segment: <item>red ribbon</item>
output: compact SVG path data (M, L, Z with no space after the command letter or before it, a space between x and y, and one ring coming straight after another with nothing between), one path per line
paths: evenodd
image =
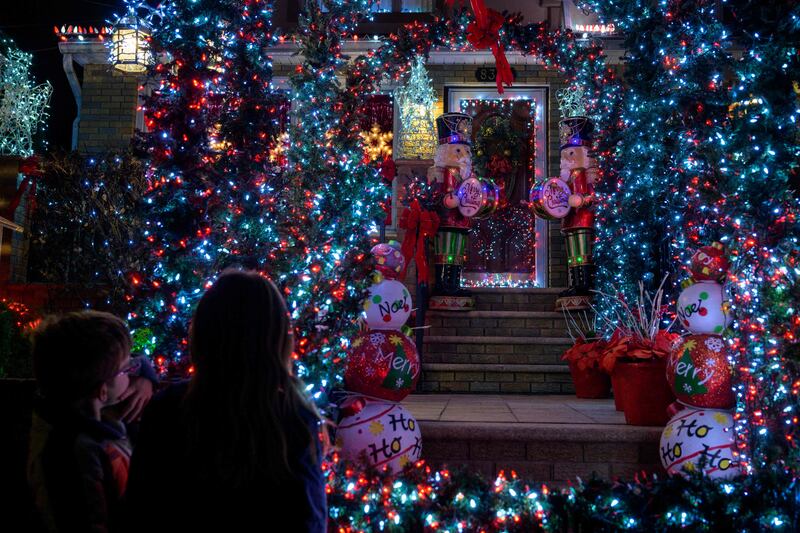
M383 182L391 189L392 183L396 176L396 166L394 162L390 157L387 157L377 165ZM391 207L393 199L390 195L382 205L386 216L384 223L387 225L391 225Z
M2 214L11 220L14 220L14 215L26 192L30 191L29 200L27 207L28 216L35 208L36 197L35 193L36 189L36 177L44 174L39 164L40 162L38 156L32 156L18 161L18 173L25 176L14 194L5 210Z
M475 16L475 21L468 24L467 29L467 40L477 49L489 48L494 56L496 64L496 84L499 95L504 93L503 85L510 87L513 81L513 74L509 63L506 57L504 49L500 42L499 32L506 18L500 13L485 6L484 0L469 0ZM447 5L452 6L455 0L447 0Z
M27 208L29 212L33 210L35 203L35 198L36 182L34 178L25 177L21 183L14 197L12 198L7 207L5 213L9 219L14 220L14 215L26 192L30 189L31 195L30 193L29 202Z
M425 238L430 238L434 237L439 226L439 217L435 212L422 209L419 202L415 198L402 214L398 225L407 231L400 250L405 259L405 266L399 279L405 279L407 269L413 256L417 266L418 283L428 283L428 266L425 242Z
M42 176L43 172L40 166L40 161L38 156L32 156L25 159L19 160L19 173L30 176Z

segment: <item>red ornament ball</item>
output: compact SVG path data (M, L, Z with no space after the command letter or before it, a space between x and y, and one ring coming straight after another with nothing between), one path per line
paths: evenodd
M405 259L400 250L400 244L394 240L387 243L381 243L376 245L370 250L375 260L375 269L379 272L387 279L397 279L402 272L405 265Z
M684 338L672 351L667 364L667 379L678 401L689 406L716 409L731 409L735 403L732 379L732 371L728 359L728 350L723 338L716 335L691 335Z
M710 246L705 246L696 251L691 260L691 265L690 269L693 277L696 281L720 281L724 279L730 266L729 260L725 254L724 247L720 242L715 242Z
M360 334L353 340L350 347L344 379L347 390L376 398L398 402L403 400L416 386L420 370L420 361L416 347L412 340L398 330L372 330Z

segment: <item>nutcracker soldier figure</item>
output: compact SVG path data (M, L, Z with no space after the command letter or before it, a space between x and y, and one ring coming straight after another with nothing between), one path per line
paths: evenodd
M589 307L593 285L593 270L592 251L594 240L594 185L598 177L597 163L591 151L591 136L593 125L587 117L581 116L564 118L560 124L561 157L560 168L560 177L569 187L570 193L568 199L569 211L562 221L561 231L566 240L569 277L569 288L560 294L556 304L557 308L572 309L585 309Z
M440 223L435 239L434 263L435 267L435 283L429 303L430 309L471 310L474 306L474 300L470 292L462 288L460 284L462 271L465 258L467 235L472 220L459 212L459 199L457 193L460 183L472 175L470 142L471 138L471 117L461 113L446 113L436 119L439 142L434 159L434 165L430 167L427 174L429 183L435 184L436 195L442 199L439 208Z

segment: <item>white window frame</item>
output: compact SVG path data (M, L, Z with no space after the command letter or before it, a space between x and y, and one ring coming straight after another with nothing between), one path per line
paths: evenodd
M371 13L377 14L398 13L432 13L435 6L434 0L376 0L371 9ZM328 11L323 2L319 0L318 4L323 13Z
M446 97L444 103L445 112L460 112L460 101L466 99L500 99L505 100L526 99L535 101L535 138L534 181L547 178L548 173L548 132L549 87L545 85L516 85L510 88L506 88L503 95L497 93L495 85L469 84L464 85L452 84L447 84L444 89ZM536 216L535 221L536 245L535 249L536 253L535 261L536 285L540 287L547 287L549 280L549 222Z

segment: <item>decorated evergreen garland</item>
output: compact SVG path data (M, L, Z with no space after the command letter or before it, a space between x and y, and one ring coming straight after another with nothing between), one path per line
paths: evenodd
M516 172L520 164L519 155L522 143L518 133L514 131L509 120L499 115L495 115L485 118L475 136L473 163L479 176L491 178L500 189L500 208L504 207L508 200L507 195L509 191L513 191L516 177Z

